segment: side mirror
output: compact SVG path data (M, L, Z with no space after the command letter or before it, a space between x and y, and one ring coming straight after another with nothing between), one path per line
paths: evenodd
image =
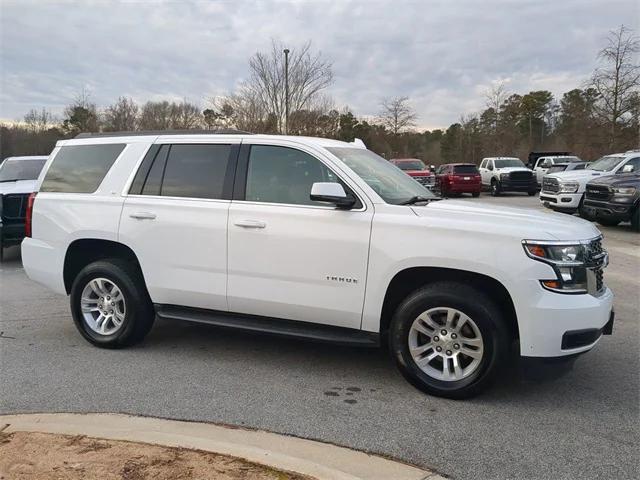
M331 203L342 209L350 209L355 205L356 200L352 195L348 195L340 183L324 182L317 182L312 185L310 196L311 201Z

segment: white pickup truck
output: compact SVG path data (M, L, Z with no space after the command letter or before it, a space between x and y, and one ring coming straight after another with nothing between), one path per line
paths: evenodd
M588 210L584 208L584 199L586 186L588 182L598 177L640 171L640 151L632 150L624 153L614 154L605 156L590 164L584 170L575 170L555 173L544 176L539 200L546 207L558 211L568 213L578 213L585 218L590 218Z
M530 196L537 194L537 185L533 171L527 168L520 159L513 157L489 157L483 159L480 164L479 169L481 177L482 186L489 189L493 196L497 196L504 192L526 192Z
M387 342L400 370L409 381L430 394L456 398L471 396L485 387L516 350L523 357L568 359L591 349L604 334L612 333L614 296L602 279L608 259L596 227L582 219L533 211L440 199L392 164L360 145L318 138L236 134L130 135L120 136L87 136L58 142L39 180L39 192L29 199L29 236L22 244L23 265L29 277L69 297L72 316L81 335L96 346L114 348L141 342L158 317L362 346Z
M539 157L536 162L533 169L536 180L539 186L541 186L543 177L545 176L551 167L557 164L579 163L586 164L579 157L573 156L545 156L543 157Z

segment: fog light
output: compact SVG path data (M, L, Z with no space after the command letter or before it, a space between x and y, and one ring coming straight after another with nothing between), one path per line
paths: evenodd
M560 282L556 280L545 280L547 281L542 281L542 284L548 288L559 289L560 287Z
M572 199L570 198L561 198L561 202L563 203L567 203L571 202Z

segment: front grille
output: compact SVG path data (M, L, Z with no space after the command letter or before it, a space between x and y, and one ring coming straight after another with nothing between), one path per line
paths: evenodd
M595 280L595 293L600 293L604 288L604 268L606 267L607 259L607 254L602 245L602 238L597 238L590 242L587 249L586 261L593 275L593 279Z
M553 194L558 193L560 188L559 186L559 182L556 178L552 177L543 177L542 190L542 192L553 193Z
M431 187L434 185L435 181L435 176L431 175L432 176L417 176L413 177L417 182L427 187Z
M610 197L612 192L607 186L599 185L589 185L589 183L586 187L586 199L599 201L608 200Z
M21 220L25 218L29 194L7 194L3 195L2 204L2 220Z
M530 182L532 177L532 172L526 171L513 171L515 172L510 172L509 177L510 180L514 182Z
M603 289L604 285L604 282L603 277L604 273L602 268L598 268L594 270L594 271L596 279L596 291L599 292Z

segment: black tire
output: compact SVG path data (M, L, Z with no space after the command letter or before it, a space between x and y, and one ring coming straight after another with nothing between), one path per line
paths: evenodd
M155 319L155 312L141 273L137 267L126 261L115 258L93 262L82 269L74 280L71 290L70 299L71 311L75 325L84 338L94 345L103 348L119 348L132 345L141 341L151 329ZM122 293L126 307L124 314L124 319L119 329L110 335L104 335L96 332L88 325L83 316L81 309L81 299L84 288L93 280L99 278L104 278L115 284Z
M500 195L500 185L498 181L495 178L491 180L491 195L496 197Z
M620 220L609 219L605 218L598 218L597 221L600 225L608 227L613 227L617 226L620 222Z
M591 216L585 208L584 205L585 196L583 195L580 201L577 211L580 217L587 220L591 221L595 220L593 216Z
M631 217L631 222L632 230L636 232L640 232L640 205L638 205L633 213Z
M472 197L476 198L480 196L480 193L478 192L473 192L472 195Z
M535 196L537 192L538 191L531 191L527 192L528 194L528 196Z
M389 343L390 351L400 371L407 380L422 391L432 395L455 399L462 399L476 395L488 386L498 372L505 364L509 349L509 335L500 311L488 297L470 286L454 282L438 282L419 288L402 301L393 316L389 331ZM428 374L417 365L409 350L409 338L412 325L418 316L431 308L446 307L458 310L471 318L481 333L484 344L484 352L476 369L468 376L459 380L445 381Z

